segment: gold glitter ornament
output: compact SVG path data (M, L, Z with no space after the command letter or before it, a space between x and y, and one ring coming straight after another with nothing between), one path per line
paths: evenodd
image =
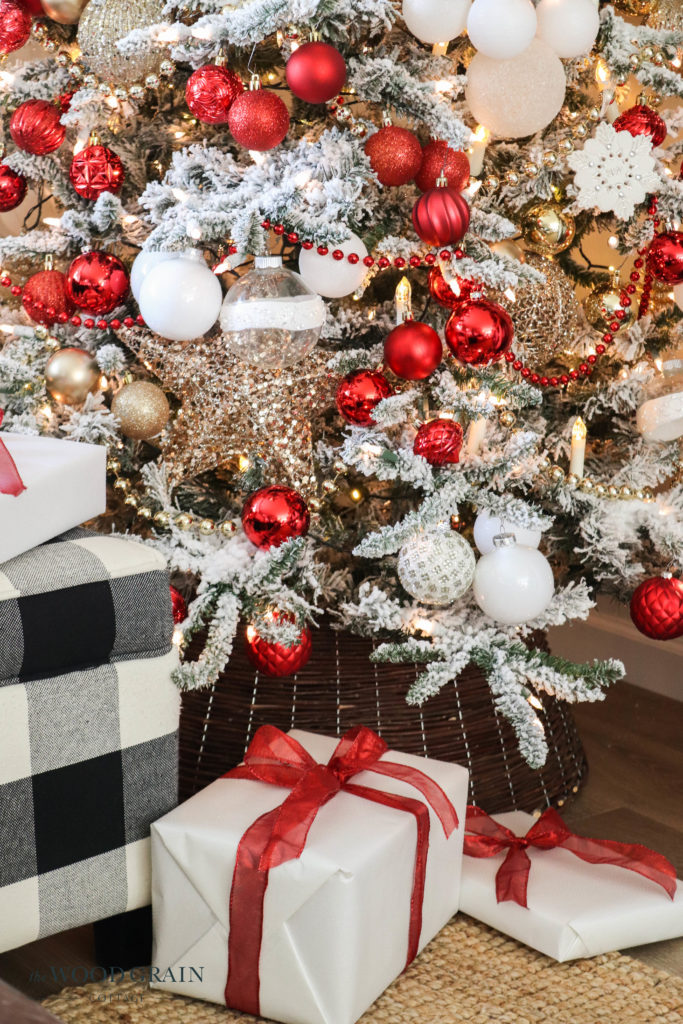
M573 217L567 213L556 203L544 201L533 205L523 214L522 227L526 246L534 252L549 257L565 250L571 245L575 234L575 223Z
M166 49L155 45L148 50L125 56L116 49L116 42L135 29L141 29L164 20L163 11L164 5L163 0L90 0L79 21L77 41L81 51L81 60L86 67L101 78L118 86L142 82L148 76L158 72L162 61L167 57Z
M168 420L170 412L169 403L162 389L150 381L134 381L120 389L112 401L111 410L119 421L121 431L126 437L136 440L148 440L155 437L162 431Z
M683 5L680 0L654 0L650 14L647 22L648 26L658 29L665 29L678 32L683 32Z
M87 351L73 347L57 350L47 362L45 372L46 388L53 399L61 404L72 405L79 405L84 402L88 394L97 390L101 374L98 364Z
M616 312L622 309L620 296L622 291L617 278L609 284L597 287L585 298L583 306L586 316L590 324L602 333L608 332L611 323L620 322L620 330L631 326L635 319L637 308L635 302L622 310L625 314L622 318L615 318Z

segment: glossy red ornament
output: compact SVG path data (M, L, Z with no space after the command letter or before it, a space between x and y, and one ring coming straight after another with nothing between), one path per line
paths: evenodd
M42 270L31 276L24 286L22 296L22 303L27 314L34 322L51 327L58 319L61 313L69 317L74 313L75 307L67 291L67 282L64 274L56 270Z
M69 175L72 184L76 192L85 199L95 200L104 192L115 194L119 191L125 179L125 172L122 162L116 153L107 147L99 144L87 146L73 157Z
M670 231L655 236L649 248L647 259L647 266L657 280L670 284L678 284L683 282L683 231Z
M382 184L386 186L402 186L412 180L419 169L422 157L422 149L416 136L408 130L397 126L386 126L381 128L366 141L364 150L370 161L373 170Z
M0 0L0 54L7 54L21 48L27 41L30 35L32 17L30 13L18 0Z
M437 180L442 174L447 179L449 186L460 191L468 185L470 177L470 165L468 157L464 152L452 149L444 140L432 140L423 148L420 168L415 176L415 183L422 192L435 187Z
M393 394L393 389L382 373L370 370L362 369L353 371L345 376L339 384L336 395L336 401L337 409L346 421L355 425L367 426L373 424L372 411L379 402Z
M346 64L340 52L332 45L317 40L302 45L293 52L286 64L286 79L289 87L295 96L311 104L323 103L331 99L339 93L346 80Z
M655 110L648 106L639 104L626 110L615 119L613 126L616 131L626 130L633 136L643 135L650 138L653 147L659 146L666 139L667 131L665 122Z
M445 333L446 343L456 359L468 365L481 366L487 365L500 359L511 345L514 335L513 323L507 311L497 304L486 299L470 299L458 307L451 315L446 324Z
M245 649L250 662L261 672L269 676L280 677L292 675L299 671L308 661L312 652L312 641L310 628L306 626L302 631L297 642L291 648L278 643L274 643L264 640L257 632L253 626L248 626L245 637Z
M242 524L246 535L250 541L258 547L266 549L279 546L287 540L307 534L310 522L310 514L305 501L297 491L284 485L269 485L254 492L247 498L242 511Z
M414 454L424 457L431 465L438 466L458 463L463 441L463 430L460 424L451 419L436 418L420 425L415 438L413 448Z
M183 596L176 587L170 584L170 593L172 610L173 624L178 625L186 619L188 613L187 604Z
M660 640L674 639L683 636L683 581L665 573L658 577L650 578L639 585L633 593L630 604L630 612L632 620L640 632L653 639Z
M468 230L470 218L469 206L460 192L449 186L442 186L427 190L415 203L412 213L413 226L419 238L426 243L435 247L439 246L454 245L460 242Z
M274 148L284 139L289 129L290 119L286 106L277 94L271 91L260 89L241 93L233 102L228 113L228 126L236 141L249 150L264 151Z
M19 0L22 4L33 17L44 17L45 13L40 0Z
M424 322L408 319L393 329L384 341L384 357L386 365L398 376L408 380L418 380L426 378L434 371L441 361L442 355L442 342L437 332Z
M67 273L67 290L71 299L78 308L99 314L108 313L121 304L128 292L129 282L128 275L122 262L114 255L100 251L92 251L78 256L72 261Z
M214 64L208 64L197 69L188 80L185 93L186 102L192 114L204 123L215 124L227 123L229 110L235 100L245 89L240 76L226 67Z
M9 166L2 164L0 167L0 212L7 212L16 208L23 200L26 194L27 188L26 179L20 174L11 169Z
M445 279L439 267L432 267L429 273L429 288L431 296L438 303L446 308L454 309L469 298L472 291L478 291L481 286L476 282L470 279L456 277L456 281L459 288L459 294L457 294L451 285Z
M58 149L64 140L66 129L60 122L61 112L57 106L44 100L28 100L21 104L12 114L9 125L11 137L19 148L35 155L45 155Z

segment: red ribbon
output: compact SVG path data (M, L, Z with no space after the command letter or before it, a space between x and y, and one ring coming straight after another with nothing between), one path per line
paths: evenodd
M244 763L226 774L224 778L251 779L293 790L281 805L259 817L245 832L238 846L230 896L228 956L228 974L225 992L226 1005L256 1016L260 1014L259 995L260 989L259 964L263 927L264 902L270 869L301 856L311 827L319 810L341 790L414 815L417 827L417 841L410 909L407 966L417 954L422 926L422 911L430 825L428 804L438 816L446 837L459 825L455 810L442 788L421 771L398 763L380 760L388 748L385 742L369 729L359 726L348 731L339 742L327 765L320 764L292 737L271 726L263 726L256 733L246 753ZM360 772L368 770L407 782L421 793L426 802L351 783L350 779Z
M588 863L614 865L637 873L661 886L673 900L676 890L676 873L674 867L664 856L639 844L627 844L609 840L592 839L572 833L557 812L551 808L547 809L523 836L518 836L477 807L468 805L465 830L464 851L466 855L482 858L493 857L505 851L506 855L496 875L496 894L498 902L513 901L527 908L527 891L531 862L527 853L528 848L540 850L564 849Z
M23 492L26 488L9 451L0 437L0 493L17 496ZM0 426L4 417L4 411L0 409Z

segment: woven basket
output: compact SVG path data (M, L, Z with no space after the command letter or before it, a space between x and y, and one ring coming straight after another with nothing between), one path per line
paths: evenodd
M363 724L377 731L391 748L462 764L470 770L470 799L491 813L515 809L530 811L550 805L560 805L576 793L586 777L587 766L580 738L568 708L551 697L541 696L543 708L540 712L550 750L545 767L538 771L530 769L520 754L515 734L505 719L495 711L490 688L481 672L471 665L460 676L456 684L445 688L421 708L407 706L404 695L421 669L411 666L370 663L373 642L350 634L340 634L324 623L314 634L313 654L305 668L293 678L274 678L260 675L249 662L239 638L227 669L212 688L184 694L180 730L180 796L186 799L242 760L247 745L260 725L272 724L284 730L296 728L337 736L355 724ZM188 654L194 657L202 647L200 638Z

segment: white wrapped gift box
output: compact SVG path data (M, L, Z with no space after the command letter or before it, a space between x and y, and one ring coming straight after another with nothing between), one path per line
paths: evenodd
M2 431L0 438L12 457L26 489L19 495L0 493L0 564L106 511L106 447L32 435L14 434Z
M301 856L271 869L265 896L263 932L259 965L261 1015L289 1024L353 1024L405 967L416 851L416 824L414 815L341 791L318 811ZM229 905L237 848L246 830L259 816L279 806L289 794L288 789L250 780L221 778L158 821L152 828L154 943L153 960L158 988L223 1004L228 962ZM381 758L420 770L440 785L456 810L460 826L447 839L437 815L431 810L420 949L447 923L458 907L468 772L462 767L391 750ZM406 782L365 770L352 777L352 783L425 802L421 794ZM326 763L338 744L335 739L294 730L289 734L300 742L318 763ZM201 980L188 968L201 968Z
M683 935L683 889L679 880L674 900L670 898L661 886L630 870L610 864L590 864L564 849L538 850L531 847L526 850L531 862L526 908L513 901L496 902L496 875L504 859L504 854L486 858L464 856L460 905L461 911L513 938L559 961L587 957ZM522 812L495 814L493 819L522 837L534 823L534 816Z

